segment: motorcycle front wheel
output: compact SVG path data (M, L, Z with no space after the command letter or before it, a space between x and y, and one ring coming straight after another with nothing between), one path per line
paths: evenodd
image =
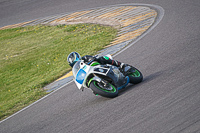
M90 85L90 87L94 93L95 94L96 94L100 95L104 97L113 98L118 96L118 89L116 87L109 83L105 86L101 83L97 81L92 81Z

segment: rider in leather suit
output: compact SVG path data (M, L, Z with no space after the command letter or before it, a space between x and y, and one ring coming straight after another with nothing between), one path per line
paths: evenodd
M103 56L97 57L89 55L86 55L82 57L82 61L83 59L85 63L86 61L87 63L91 61L92 60L96 61L103 65L105 64L109 64L122 68L126 65L125 64L120 62L116 60L113 60L106 56Z
M72 68L73 66L77 61L81 59L84 60L85 63L88 63L93 60L94 61L96 61L103 65L106 64L110 64L121 68L122 72L124 70L126 66L130 66L127 64L125 64L120 62L116 60L113 60L106 56L96 56L86 55L82 57L76 52L73 52L68 55L68 59L67 59L69 63L69 64Z

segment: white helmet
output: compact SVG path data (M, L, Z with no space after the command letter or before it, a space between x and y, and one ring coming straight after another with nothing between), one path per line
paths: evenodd
M81 58L81 57L79 53L75 52L72 52L68 55L67 60L68 62L71 67L73 67L76 62L82 59Z

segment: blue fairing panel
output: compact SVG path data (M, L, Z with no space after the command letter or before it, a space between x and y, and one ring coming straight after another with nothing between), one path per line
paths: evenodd
M129 77L127 76L126 75L127 80L126 84L122 85L123 86L116 88L119 90L120 90L126 87L130 81Z
M76 77L76 81L80 84L82 84L85 78L86 74L86 72L82 69L80 69L77 74Z

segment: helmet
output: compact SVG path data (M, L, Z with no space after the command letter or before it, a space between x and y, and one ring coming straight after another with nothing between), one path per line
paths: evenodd
M72 52L68 55L67 60L68 62L71 67L73 67L73 66L77 61L81 60L81 55L80 57L79 53L75 52Z

